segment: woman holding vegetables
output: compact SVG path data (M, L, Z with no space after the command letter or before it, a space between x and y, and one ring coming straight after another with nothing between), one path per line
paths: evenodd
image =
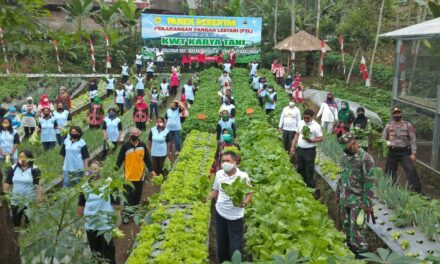
M236 167L238 157L235 152L228 151L222 154L221 160L223 169L217 172L215 178L211 193L209 195L208 199L217 199L215 206L217 250L219 263L226 261L230 261L235 250L240 250L243 237L244 215L244 208L252 201L252 195L251 182L247 173L240 170ZM236 192L231 191L231 187L238 189Z

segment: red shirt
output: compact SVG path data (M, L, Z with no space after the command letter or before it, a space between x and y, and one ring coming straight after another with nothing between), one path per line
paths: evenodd
M199 63L205 63L206 61L206 57L204 53L200 53L199 52L198 57L197 59Z

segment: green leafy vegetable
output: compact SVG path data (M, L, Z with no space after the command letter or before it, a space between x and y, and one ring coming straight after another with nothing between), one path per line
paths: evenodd
M238 207L241 205L246 194L252 192L252 188L248 185L245 178L242 178L238 177L232 184L222 183L221 186L222 190L229 196L230 196L233 202L234 206Z

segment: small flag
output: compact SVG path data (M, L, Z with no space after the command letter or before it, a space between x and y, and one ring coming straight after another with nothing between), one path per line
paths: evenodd
M371 84L370 83L369 75L367 69L366 61L363 55L361 59L360 71L362 79L363 80L366 82L365 85L366 87L370 87Z
M106 68L109 69L111 68L111 58L109 52L109 48L110 48L108 35L105 35L106 51Z
M0 28L0 42L3 48L4 59L5 65L6 74L8 74L10 73L8 65L7 47L7 43L6 42L3 38L3 30L4 29Z
M339 37L340 49L342 59L343 69L344 77L346 74L345 60L344 55L344 44L342 35Z
M320 77L323 77L324 75L324 55L326 52L324 40L321 40L321 51L320 68Z
M89 42L90 48L91 59L92 67L92 71L95 72L96 72L95 65L96 63L94 54L95 52L94 53L94 48L92 40L90 38Z

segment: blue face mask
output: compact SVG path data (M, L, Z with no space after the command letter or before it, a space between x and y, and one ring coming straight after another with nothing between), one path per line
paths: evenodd
M110 113L109 116L110 119L114 119L116 116L116 114L114 113Z

